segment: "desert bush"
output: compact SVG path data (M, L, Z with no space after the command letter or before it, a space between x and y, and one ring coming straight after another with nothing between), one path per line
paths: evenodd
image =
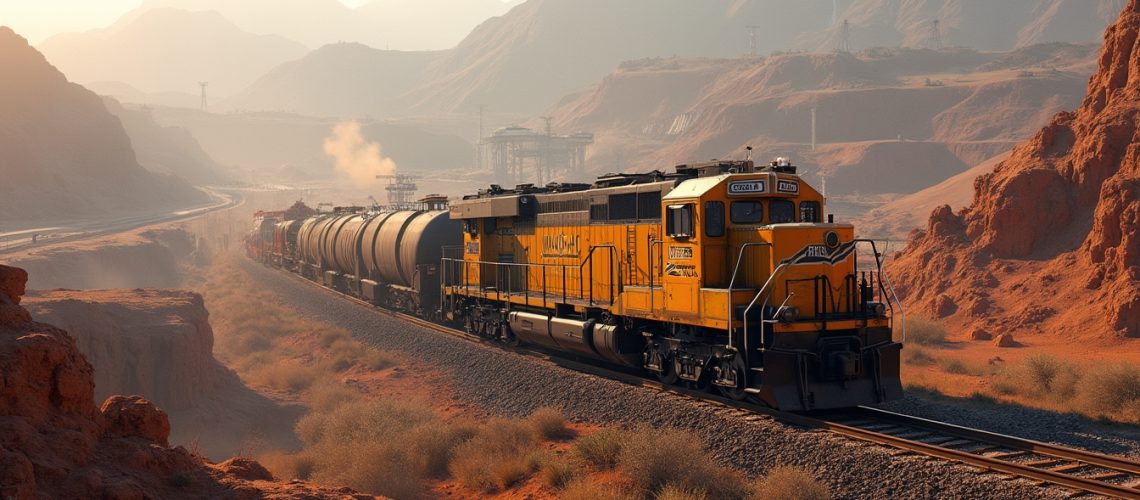
M373 401L360 401L342 405L328 413L310 413L296 423L297 434L306 445L317 446L325 444L344 445L368 441L392 441L406 434L417 425L435 422L437 417L424 403L387 400L375 400Z
M414 464L419 471L428 477L445 477L448 471L448 466L456 448L478 433L478 427L472 423L461 422L441 425L424 424L419 426L409 434L407 446L415 450Z
M790 466L781 466L775 468L762 478L757 480L754 487L754 497L758 500L827 500L831 499L831 493L826 485L820 482L808 471L802 468Z
M1095 415L1117 415L1129 420L1138 421L1136 413L1140 406L1140 368L1135 365L1118 364L1095 368L1086 373L1077 384L1077 403L1083 411Z
M256 384L264 385L279 390L297 392L307 389L315 381L317 374L315 370L295 362L290 361L272 364L268 364L258 369L249 376L250 381Z
M539 471L539 476L544 483L556 489L562 488L581 475L579 470L568 460L562 456L548 456L540 462Z
M743 498L748 491L744 478L733 472L719 467L705 450L699 437L689 432L671 429L656 429L643 426L635 429L628 434L619 455L619 464L636 488L649 494L656 494L669 483L684 490L703 492L714 498Z
M936 345L945 343L947 335L945 328L939 323L926 317L918 316L906 317L906 342L921 345Z
M415 498L419 496L425 482L422 476L407 467L409 451L395 442L382 440L369 440L348 444L341 444L334 447L319 447L313 451L319 456L319 463L313 474L313 479L319 483L346 486L364 492L396 498Z
M622 445L623 434L615 429L606 428L579 438L574 443L574 455L589 465L601 469L612 469L617 465Z
M573 432L568 428L566 419L559 409L548 407L544 407L538 409L529 416L527 421L535 435L535 437L541 440L554 440L565 439L573 436Z
M962 375L968 374L971 372L963 360L950 358L948 359L944 359L941 363L942 370L948 373Z
M705 492L700 490L687 488L670 483L664 487L654 496L654 500L709 500L709 495Z
M449 467L452 476L463 486L474 491L489 492L505 489L526 478L534 471L534 463L527 458L529 453L537 444L529 427L525 423L503 419L492 419L482 426L472 438L455 448Z
M908 346L903 349L903 362L907 364L918 365L929 365L934 363L935 359L925 350L917 346Z
M559 496L560 500L634 500L636 497L611 486L600 484L584 477L575 480L569 483Z
M343 404L356 400L360 396L359 392L334 381L329 381L328 380L315 382L307 391L305 399L310 409L315 412L326 413L331 411Z

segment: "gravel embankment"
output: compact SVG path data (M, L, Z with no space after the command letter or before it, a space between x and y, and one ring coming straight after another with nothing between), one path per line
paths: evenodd
M266 290L277 294L281 302L306 314L345 328L370 345L421 359L450 370L459 396L489 412L509 416L524 416L542 406L561 407L570 419L604 425L628 425L645 424L689 429L700 435L718 459L751 475L761 474L776 464L794 464L810 468L842 498L1064 498L1066 492L937 459L927 458L818 431L804 430L740 411L572 371L543 360L472 343L395 320L294 279L283 273L245 260L244 266Z

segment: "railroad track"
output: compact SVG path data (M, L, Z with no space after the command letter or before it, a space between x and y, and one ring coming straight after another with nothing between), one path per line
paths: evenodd
M1061 487L1076 495L1089 494L1140 500L1140 461L1045 443L886 411L868 407L805 414L780 411L762 405L738 401L682 386L668 386L631 371L624 371L525 347L512 347L407 314L377 307L367 302L328 288L292 273L287 273L291 277L382 314L431 330L475 343L493 345L519 354L537 357L564 367L622 382L689 397L729 408L768 416L785 423L826 431L856 439L928 456L959 462L984 469Z

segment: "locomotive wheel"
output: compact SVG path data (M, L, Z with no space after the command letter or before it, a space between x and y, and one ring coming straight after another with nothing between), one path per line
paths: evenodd
M660 382L666 385L673 385L678 382L679 378L672 355L663 347L658 347L658 352L663 360L661 363L662 371L657 372L657 377Z
M748 395L745 390L748 386L748 368L742 356L738 352L731 360L721 365L722 369L729 370L735 373L736 385L732 387L727 387L717 386L720 393L726 397L739 401L746 399Z

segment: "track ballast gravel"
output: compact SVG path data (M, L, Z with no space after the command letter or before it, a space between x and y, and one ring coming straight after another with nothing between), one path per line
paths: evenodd
M828 484L839 498L1066 498L1064 491L942 460L915 455L818 431L808 430L779 423L770 418L570 370L544 360L462 340L401 321L273 269L243 259L243 267L261 288L278 296L282 304L315 319L343 327L370 346L420 359L449 371L459 396L492 414L520 418L545 405L561 408L569 419L603 425L629 426L639 424L687 429L701 436L716 459L755 477L778 465L803 465Z

